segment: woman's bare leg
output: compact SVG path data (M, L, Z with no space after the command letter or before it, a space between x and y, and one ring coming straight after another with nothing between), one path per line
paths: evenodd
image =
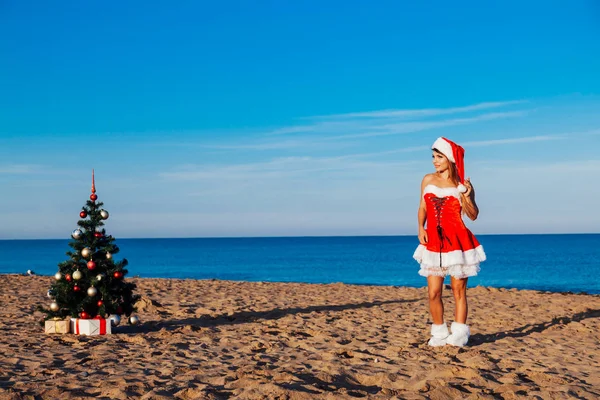
M466 324L467 317L468 313L468 306L466 293L467 285L468 278L464 278L460 279L451 277L451 285L453 294L455 301L456 306L455 311L455 321L459 323Z
M430 312L433 320L433 324L440 325L444 323L444 308L442 300L442 291L443 287L444 277L436 276L429 276L427 279L428 285L428 289Z

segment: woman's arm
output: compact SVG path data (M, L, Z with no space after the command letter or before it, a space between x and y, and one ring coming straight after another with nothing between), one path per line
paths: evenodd
M474 221L478 218L479 210L475 200L475 192L469 178L467 178L464 183L467 190L462 196L462 207L465 215L470 219Z
M426 244L428 240L427 233L425 229L426 219L427 215L427 211L426 206L423 195L424 189L431 179L429 175L427 175L422 179L421 190L421 194L418 212L418 234L419 242L424 245Z

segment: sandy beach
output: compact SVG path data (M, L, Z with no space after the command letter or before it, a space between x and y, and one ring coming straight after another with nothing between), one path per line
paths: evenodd
M425 289L396 287L332 284L254 283L210 280L134 279L142 298L138 305L142 326L120 325L111 336L46 335L38 322L43 315L33 311L38 304L45 304L52 277L0 275L0 329L0 399L72 398L149 399L177 398L184 399L296 399L371 398L429 399L600 398L600 296L548 293L475 287L469 289L471 338L468 347L428 348L428 312ZM450 290L444 290L447 321L452 322L453 303Z

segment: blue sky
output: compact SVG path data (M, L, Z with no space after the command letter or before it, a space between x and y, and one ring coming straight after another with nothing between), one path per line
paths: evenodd
M466 171L476 187L481 219L468 225L478 233L599 232L600 214L595 209L600 190L596 184L600 169L600 4L590 1L475 2L318 1L144 2L0 2L0 238L67 238L88 195L92 167L96 170L98 194L111 214L107 229L116 237L167 237L415 234L420 178L431 170L429 146L439 136L446 136L466 147Z

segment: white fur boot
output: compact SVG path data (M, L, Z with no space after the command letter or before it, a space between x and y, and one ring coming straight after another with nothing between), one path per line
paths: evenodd
M455 346L462 347L466 345L468 341L470 334L470 330L468 325L461 323L453 322L451 325L451 331L452 333L448 336L446 340L448 344Z
M449 332L446 323L438 325L434 324L431 325L431 334L432 336L428 342L428 346L442 346L446 344L446 340L449 335Z

